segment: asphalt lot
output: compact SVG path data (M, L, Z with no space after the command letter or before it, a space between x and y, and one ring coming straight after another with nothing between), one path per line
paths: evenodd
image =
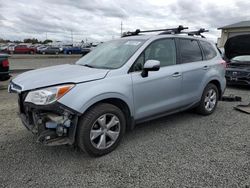
M73 63L77 61L81 56L82 55L63 55L59 54L61 55L12 55L10 59L9 57L10 67L11 70L34 69L50 66L62 64Z
M121 144L114 152L99 158L91 158L86 154L72 147L67 146L53 147L47 147L35 142L35 138L21 123L17 114L17 103L15 94L8 94L6 89L8 81L0 84L0 187L124 187L250 187L250 115L239 112L232 108L240 102L220 102L216 111L210 116L201 116L191 112L185 112L173 115L138 125L135 130L126 134ZM33 68L64 63L71 63L77 60L73 58L65 59L55 59L31 60ZM228 88L225 95L232 94L241 96L244 104L250 102L250 88ZM11 59L11 64L16 66L23 67L27 65L26 59Z

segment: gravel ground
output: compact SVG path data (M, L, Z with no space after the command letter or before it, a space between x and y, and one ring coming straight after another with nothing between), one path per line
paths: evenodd
M233 110L234 106L240 103L236 102L220 102L214 114L204 117L191 112L184 112L141 124L136 126L135 130L127 133L119 147L113 152L105 156L97 158L91 158L86 154L70 146L47 147L35 142L35 138L21 123L17 115L17 103L15 94L7 94L5 81L0 87L0 181L0 187L250 187L250 115ZM243 97L243 103L250 102L250 88L230 88L226 90L226 94L235 94Z

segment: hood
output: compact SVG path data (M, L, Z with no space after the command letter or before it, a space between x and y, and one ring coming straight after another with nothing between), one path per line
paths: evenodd
M91 81L101 79L105 77L109 70L103 69L88 68L88 67L77 65L71 65L67 64L65 65L61 65L48 67L34 70L26 72L18 76L14 79L12 81L13 83L19 85L22 89L20 90L24 91L38 88L67 83L77 83Z
M238 36L232 37L228 39L227 40L224 47L225 51L225 55L227 59L231 59L237 56L244 55L250 55L250 35L240 35Z

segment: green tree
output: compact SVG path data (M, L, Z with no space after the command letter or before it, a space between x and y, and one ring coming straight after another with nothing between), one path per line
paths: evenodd
M43 44L47 44L53 42L52 40L48 39L47 39L43 41Z
M38 43L38 39L33 38L31 39L27 38L29 39L24 39L24 43L32 43L33 44Z

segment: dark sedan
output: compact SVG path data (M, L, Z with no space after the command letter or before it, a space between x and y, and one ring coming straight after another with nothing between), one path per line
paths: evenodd
M227 84L230 85L250 85L250 35L241 35L239 36L233 37L228 39L225 45L225 56L227 60L226 76Z
M0 81L4 81L9 79L10 78L9 71L9 63L8 59L9 55L7 54L0 54Z

